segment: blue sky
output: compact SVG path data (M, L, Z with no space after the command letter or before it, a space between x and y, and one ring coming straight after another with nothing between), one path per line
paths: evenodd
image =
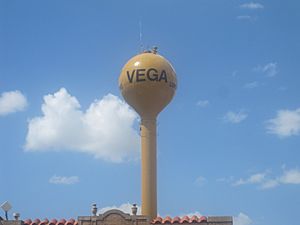
M131 1L8 1L0 0L0 149L1 153L0 174L0 203L9 200L13 206L12 212L17 211L21 213L21 218L67 218L90 214L91 203L97 203L99 209L129 203L140 203L140 178L138 117L123 101L118 88L118 78L122 67L127 60L139 52L140 22L142 26L142 39L144 46L159 45L159 53L169 60L177 71L178 90L172 102L160 115L158 121L158 208L161 216L173 216L194 213L205 215L233 215L237 225L261 224L279 225L283 224L296 225L300 204L300 139L299 66L300 50L299 13L300 3L296 1L197 0Z

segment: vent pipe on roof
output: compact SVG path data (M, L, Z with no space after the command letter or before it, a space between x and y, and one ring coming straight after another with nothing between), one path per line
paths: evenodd
M92 208L91 211L93 216L96 216L97 214L97 209L98 211L97 206L94 202L94 204L92 204Z
M12 214L14 215L13 216L16 221L18 221L20 217L20 213L16 212Z
M133 215L137 215L137 206L136 205L138 204L133 204L132 208L130 209L132 209L132 213Z

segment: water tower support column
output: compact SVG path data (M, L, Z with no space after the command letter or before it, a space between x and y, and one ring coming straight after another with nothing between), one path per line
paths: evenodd
M156 218L157 214L157 192L156 173L157 175L156 166L156 118L152 119L142 119L141 124L141 142L142 152L141 150L142 163L141 168L142 166L142 215L149 215L150 219Z

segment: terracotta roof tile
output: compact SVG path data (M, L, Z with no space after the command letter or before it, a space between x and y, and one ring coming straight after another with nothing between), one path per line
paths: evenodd
M180 217L176 216L177 217L174 217L172 222L175 223L180 223L181 220Z
M177 216L173 218L169 217L171 216L164 217L166 218L157 217L154 219L153 219L151 223L154 224L181 224L186 223L190 224L193 223L197 223L206 222L207 220L208 219L204 216L199 217L197 216L193 216L191 217L185 216L181 218ZM38 219L36 219L32 221L31 219L28 219L24 221L24 225L78 225L78 221L76 221L72 218L68 220L62 219L59 220L59 221L55 219L51 219L50 221L46 218L42 220Z
M190 218L187 216L185 216L181 219L180 223L189 223L190 222Z
M40 224L40 220L39 219L35 219L31 224L32 225L39 225Z
M57 225L65 225L66 224L66 220L64 219L62 219L58 221Z
M76 221L72 218L70 219L64 224L69 225L74 225L74 224Z
M78 225L78 222L76 221L72 218L68 220L63 219L59 220L59 221L55 219L51 219L50 221L46 218L41 221L40 219L36 219L32 221L33 220L29 219L24 220L24 225Z
M198 221L200 222L205 221L206 223L207 219L205 216L201 216Z
M26 219L25 221L24 219L24 224L31 224L32 221L30 219Z
M194 215L194 216L191 217L190 220L192 223L197 222L198 222L198 217Z
M195 215L191 217L185 216L181 218L177 216L172 219L172 218L168 216L164 218L158 217L152 220L151 224L178 224L189 223L189 224L193 223L197 223L206 222L207 220L208 219L204 216L199 217Z
M168 216L164 218L162 222L164 224L168 223L172 223L172 218Z
M57 221L56 219L51 219L51 220L48 225L56 225Z
M157 218L153 219L152 223L154 224L158 224L162 223L162 218L160 217L155 217Z
M50 222L49 221L47 218L43 220L38 224L41 225L46 225Z

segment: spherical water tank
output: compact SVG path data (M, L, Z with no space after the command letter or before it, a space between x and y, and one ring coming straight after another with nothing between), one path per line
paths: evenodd
M149 52L149 51L137 55L133 57L126 63L121 72L119 79L119 86L122 94L127 103L133 107L142 118L154 119L161 110L170 102L174 95L177 87L177 83L176 74L171 64L163 57L155 52Z

